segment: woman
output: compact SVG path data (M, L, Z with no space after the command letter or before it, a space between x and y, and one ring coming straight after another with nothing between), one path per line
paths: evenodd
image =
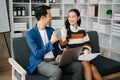
M61 37L60 42L61 48L65 49L68 48L72 48L80 46L84 47L83 48L82 53L84 54L88 54L91 53L91 49L90 44L89 45L90 40L88 35L84 29L80 27L81 22L80 13L77 9L71 9L68 14L68 17L65 23L65 27L61 30ZM87 80L103 80L101 76L95 66L88 61L81 61L82 65L83 65L84 73L84 79Z

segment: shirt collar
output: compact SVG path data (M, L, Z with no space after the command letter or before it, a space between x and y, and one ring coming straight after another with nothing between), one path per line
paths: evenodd
M76 30L75 27L71 25L70 24L70 28L72 32L76 32L79 31L79 27L78 25Z

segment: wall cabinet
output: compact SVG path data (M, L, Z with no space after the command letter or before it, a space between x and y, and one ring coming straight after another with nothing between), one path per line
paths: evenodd
M106 56L111 57L115 54L111 54L113 53L117 53L120 54L120 0L9 0L10 21L11 25L11 37L16 37L25 36L25 32L32 28L32 27L36 22L34 15L35 8L39 6L40 5L44 5L42 4L48 5L52 7L51 11L52 13L52 17L51 26L54 26L55 30L59 31L63 26L64 28L64 21L66 20L68 12L71 8L78 8L81 13L81 17L82 21L81 23L81 27L83 27L87 30L94 30L98 31L99 35L100 46L106 48L104 49L108 50L109 55ZM116 60L120 59L120 56L116 56L119 58ZM61 24L58 24L59 23Z

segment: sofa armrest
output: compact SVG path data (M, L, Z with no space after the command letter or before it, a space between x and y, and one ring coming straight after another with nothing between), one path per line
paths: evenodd
M104 56L104 54L106 50L101 46L100 47L101 52L100 50L101 54L101 56Z
M12 80L17 78L15 76L15 71L16 71L21 75L21 79L24 80L25 80L25 75L28 73L24 70L25 69L21 67L13 58L9 58L8 60L9 62L12 66Z
M109 80L115 78L120 77L120 72L118 72L116 73L104 76L103 79L105 80Z

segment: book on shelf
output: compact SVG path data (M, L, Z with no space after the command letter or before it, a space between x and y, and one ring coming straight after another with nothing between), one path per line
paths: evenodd
M88 15L89 16L93 17L97 17L98 15L98 6L89 6L87 11Z

